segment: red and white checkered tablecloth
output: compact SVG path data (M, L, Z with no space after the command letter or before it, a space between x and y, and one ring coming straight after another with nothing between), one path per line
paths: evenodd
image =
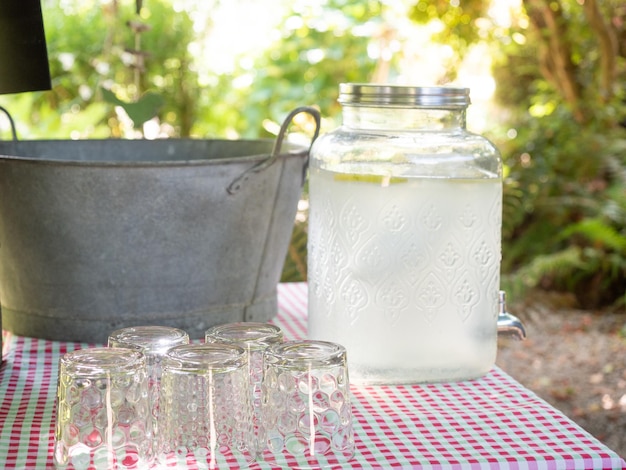
M477 380L454 383L396 386L352 386L357 453L354 459L341 468L367 469L416 468L452 469L626 469L625 461L569 419L496 367L486 376ZM3 361L0 371L0 464L2 468L35 470L52 468L52 448L54 439L55 401L58 359L66 352L90 345L20 337L4 332ZM306 283L279 284L279 313L274 322L283 329L288 340L306 336ZM236 462L223 462L220 468L238 468ZM189 463L187 469L203 469L202 463ZM257 470L269 468L265 463L255 463L252 468Z

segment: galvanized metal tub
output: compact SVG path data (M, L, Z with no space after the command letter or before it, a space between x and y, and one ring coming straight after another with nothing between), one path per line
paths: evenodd
M4 328L20 335L69 341L105 343L109 332L121 327L137 325L171 325L185 330L194 338L201 338L208 326L235 321L267 321L277 313L276 289L285 259L308 160L308 148L282 142L282 131L278 142L259 140L168 140L0 141L0 300Z

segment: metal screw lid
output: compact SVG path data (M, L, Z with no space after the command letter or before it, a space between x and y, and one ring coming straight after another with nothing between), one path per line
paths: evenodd
M469 88L443 87L420 87L393 85L374 84L342 83L339 89L340 93L338 101L343 105L366 106L407 107L440 108L466 108L470 103Z

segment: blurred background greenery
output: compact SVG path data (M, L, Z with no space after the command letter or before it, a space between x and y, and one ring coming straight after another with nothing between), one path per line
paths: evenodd
M418 85L452 84L470 87L474 103L468 114L468 127L489 137L501 150L506 167L503 224L503 285L512 297L521 296L531 288L556 289L574 293L582 307L625 306L626 286L626 6L622 0L406 0L202 0L42 0L53 87L52 91L0 96L0 104L12 112L20 139L50 139L199 137L206 138L273 138L285 114L299 105L316 105L324 115L322 132L340 125L341 111L336 101L339 82L381 82ZM283 273L283 281L306 280L306 189ZM312 134L310 121L303 116L293 124L290 137L304 141ZM10 138L9 122L0 114L0 138Z

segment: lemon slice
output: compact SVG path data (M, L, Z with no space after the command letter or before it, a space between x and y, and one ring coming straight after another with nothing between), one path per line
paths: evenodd
M356 174L350 173L336 173L334 176L334 180L339 181L346 181L370 183L376 184L382 186L387 186L391 184L404 183L408 181L408 178L398 177L394 177L387 175Z

